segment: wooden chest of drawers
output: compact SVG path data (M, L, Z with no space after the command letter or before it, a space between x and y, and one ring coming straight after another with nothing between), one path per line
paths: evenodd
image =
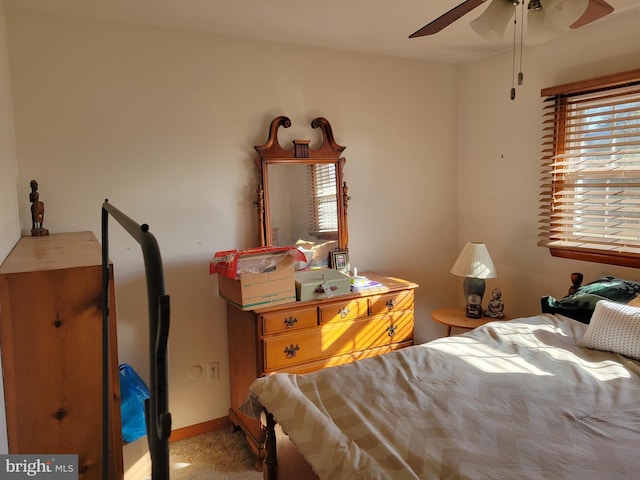
M0 334L9 454L78 454L77 479L82 480L103 480L102 377L103 320L102 315L102 258L100 245L92 232L71 232L39 237L22 237L0 267ZM123 463L120 394L114 288L110 286L111 316L109 330L111 384L109 466L111 480L124 478ZM113 269L108 280L113 284Z
M366 277L380 282L384 286L343 296L311 301L291 303L252 311L243 311L228 303L227 308L230 373L230 420L234 427L242 428L249 444L256 455L256 468L260 469L264 451L264 433L260 423L242 414L238 408L245 399L250 385L255 378L277 372L306 373L329 366L338 365L413 345L414 311L414 290L417 284L404 280L367 272Z

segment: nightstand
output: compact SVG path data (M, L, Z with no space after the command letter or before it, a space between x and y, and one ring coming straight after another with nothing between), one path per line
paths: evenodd
M506 315L501 319L495 319L490 317L472 318L466 318L465 309L461 307L450 307L436 310L432 312L432 316L433 320L447 326L447 336L450 336L453 327L472 330L491 321L500 320L508 320L511 318Z

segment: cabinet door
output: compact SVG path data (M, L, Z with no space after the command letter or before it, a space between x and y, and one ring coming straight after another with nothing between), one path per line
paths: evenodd
M102 464L102 453L100 448L87 449L89 445L101 445L102 419L102 386L101 382L102 362L102 317L100 305L101 273L99 267L67 270L35 272L11 275L7 280L10 295L9 312L1 318L5 326L2 342L3 362L7 400L7 420L9 452L30 454L53 453L78 453L79 468L87 464L94 468Z

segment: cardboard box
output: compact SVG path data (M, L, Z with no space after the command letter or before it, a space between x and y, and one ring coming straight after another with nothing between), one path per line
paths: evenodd
M296 299L299 301L330 298L334 296L346 295L350 293L350 278L334 269L320 269L316 270L299 271L295 273L295 283Z
M271 249L260 248L251 250L237 251L229 251L216 253L210 269L210 273L218 273L218 284L220 296L243 310L253 310L257 308L296 301L294 271L293 264L297 257L295 252L289 252L290 249L275 248Z

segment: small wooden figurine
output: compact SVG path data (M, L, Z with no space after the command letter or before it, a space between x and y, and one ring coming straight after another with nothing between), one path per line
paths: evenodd
M32 227L31 232L32 236L45 236L49 235L49 231L45 228L43 228L44 212L44 203L39 200L38 183L35 179L30 181L31 192L29 198L31 203L32 223Z
M488 304L488 308L485 312L485 316L487 316L491 318L502 319L504 318L504 306L503 302L501 298L502 294L500 288L495 288L492 292L491 299Z
M581 286L583 279L584 278L582 273L575 272L571 274L571 279L572 285L569 289L568 294L570 295L576 292Z

